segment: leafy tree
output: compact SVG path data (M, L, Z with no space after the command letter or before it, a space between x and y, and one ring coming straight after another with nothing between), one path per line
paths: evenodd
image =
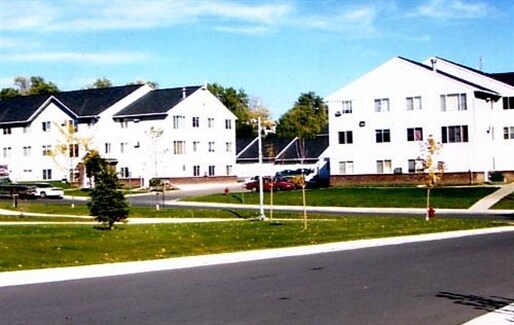
M33 76L29 78L19 76L14 79L14 84L20 89L9 88L5 88L0 91L0 99L18 96L34 95L47 94L53 94L59 92L57 85L51 82L47 82L44 78L37 76Z
M95 220L104 224L107 229L111 230L115 222L120 222L124 221L128 218L129 212L128 204L123 194L119 189L121 188L116 171L112 168L103 168L100 172L95 175L95 186L90 194L91 198L90 202L87 204L90 211L90 215L94 216Z
M142 85L146 84L150 86L150 87L154 89L158 89L159 88L159 84L157 82L141 80L136 80L136 81L126 84L129 85Z
M283 115L281 117L278 121L276 133L278 137L285 138L297 137L302 139L311 138L319 134L328 124L328 108L321 97L312 92L302 93L293 107Z
M430 134L426 141L422 144L421 151L421 156L416 159L422 164L422 171L425 175L425 183L427 190L426 208L427 208L426 220L429 221L429 212L432 208L430 202L430 198L431 190L441 179L444 173L444 162L440 161L436 161L439 153L442 148L442 144L438 142Z
M101 89L106 88L113 87L113 86L112 82L108 79L104 77L103 78L99 78L92 84L87 86L86 88L89 89Z
M83 162L86 172L86 176L89 180L90 187L92 184L92 180L95 176L102 172L106 167L105 161L101 157L98 151L94 149L88 151L84 157Z

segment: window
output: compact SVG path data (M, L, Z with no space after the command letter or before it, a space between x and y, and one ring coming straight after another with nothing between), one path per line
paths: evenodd
M198 141L193 141L193 152L197 152L198 150L198 149L200 142Z
M4 147L3 150L3 157L5 158L9 158L11 157L11 153L12 149L11 147Z
M225 143L226 147L226 152L232 152L232 142L227 142Z
M208 175L211 176L215 176L215 167L214 165L210 165L208 168Z
M379 143L391 142L390 134L390 130L388 129L384 129L380 130L376 130L376 142Z
M79 145L77 144L70 144L69 147L69 156L70 158L74 158L79 157Z
M123 130L124 129L128 128L128 122L127 120L124 120L120 121L120 126Z
M66 130L70 133L79 131L78 130L78 126L77 123L73 120L65 120L62 126L64 126L68 129Z
M26 146L24 147L23 148L23 156L26 157L30 157L32 154L31 146Z
M50 156L51 154L51 145L43 145L42 148L42 155L45 156Z
M185 116L175 115L173 117L173 129L183 129L185 126Z
M49 121L46 121L42 122L42 128L43 132L49 132L51 128L51 122Z
M130 172L128 167L121 167L120 170L120 177L123 178L129 178L130 176Z
M199 117L192 117L192 127L194 128L198 128L199 126Z
M9 135L13 132L12 131L10 127L4 127L3 130L3 134L5 135Z
M377 160L376 163L377 169L377 173L381 174L386 173L391 173L391 164L392 166L391 160Z
M408 128L407 131L407 141L422 141L423 139L423 129L419 127L415 127L417 128Z
M351 114L352 112L352 101L346 100L348 101L342 101L342 109L341 113L344 114Z
M226 119L225 122L225 128L228 129L232 129L232 120L228 119Z
M208 145L208 152L214 152L215 150L215 142L209 142Z
M415 173L416 171L416 160L412 159L409 159L408 162L408 172L411 173Z
M339 173L342 174L353 174L354 172L354 162L352 161L340 161L339 164Z
M173 153L176 155L183 154L187 153L185 151L185 141L173 141Z
M468 127L469 126L466 125L462 126L454 126L442 127L442 142L445 143L451 143L468 142Z
M375 112L385 112L389 111L389 99L387 98L383 98L385 99L375 99L374 104L375 102Z
M351 131L340 131L342 132L338 132L339 144L349 144L353 143L353 132Z
M194 165L193 168L193 176L200 176L200 166L198 165Z
M514 126L510 126L512 127L504 127L504 139L508 140L509 139L514 139Z
M52 178L52 170L50 169L43 169L42 172L42 176L43 180L51 180Z
M120 153L124 153L126 152L128 147L128 143L124 142L122 143L120 143Z
M232 175L233 166L231 165L227 165L226 168L226 176L228 176Z
M503 109L505 110L510 109L514 109L514 97L503 97L502 102L503 100Z
M411 111L414 110L421 110L422 106L421 105L421 98L420 96L417 96L413 97L407 97L406 100L406 106L407 110Z
M25 134L30 133L30 125L28 126L24 126L23 129L23 133Z
M450 94L446 95L442 95L440 96L441 104L441 110L444 111L448 111L467 110L467 105L466 94Z
M208 118L208 128L213 128L214 126L214 118Z
M111 153L111 143L105 143L105 153L107 154Z

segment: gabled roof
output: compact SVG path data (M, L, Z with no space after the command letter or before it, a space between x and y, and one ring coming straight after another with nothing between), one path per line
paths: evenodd
M301 155L301 146L299 140L295 139L296 140L293 145L289 146L286 150L276 157L276 162L284 161L298 161L302 160L313 161L317 161L318 159L329 146L329 140L328 135L320 135L316 137L304 140L305 147L304 152L304 157L300 157Z
M274 160L278 154L280 154L287 146L291 145L294 139L264 138L262 141L262 148L263 160ZM242 152L238 152L236 156L238 160L253 161L257 161L259 154L258 145L258 141L253 141L257 139L252 139L249 142L248 139L237 139L237 143L244 142L251 144L244 147ZM240 145L236 145L236 147L240 147Z
M114 115L114 118L133 117L149 115L156 115L165 114L176 105L202 87L200 86L192 86L190 87L181 87L177 88L153 90L144 96Z
M125 86L97 89L79 90L52 94L25 96L21 96L0 100L0 123L27 123L39 113L43 109L45 104L52 102L74 117L87 117L96 116L142 86L140 85Z
M410 63L431 71L440 75L448 78L462 83L480 90L488 92L495 94L499 94L497 92L477 84L455 76L451 74L435 69L435 71L434 72L433 68L427 65L402 57L398 57L398 58Z

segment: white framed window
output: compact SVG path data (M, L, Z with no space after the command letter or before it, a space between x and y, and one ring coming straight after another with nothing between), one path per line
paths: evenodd
M377 129L376 132L376 142L378 143L382 143L391 142L390 130L388 129Z
M120 170L120 177L123 178L129 178L130 176L130 172L128 167L121 167Z
M232 129L232 120L228 119L226 119L225 122L225 129Z
M505 140L514 139L514 126L509 126L511 127L504 127L504 138Z
M226 152L232 152L232 148L233 146L232 142L226 142L225 144Z
M69 156L70 158L74 158L79 157L79 145L77 144L70 144L68 149L69 151Z
M422 141L423 139L423 129L420 127L416 127L414 128L407 128L407 141Z
M197 152L199 148L200 142L198 141L193 141L193 152Z
M11 127L3 127L3 135L8 135L12 134L12 130Z
M11 157L12 149L11 147L4 147L3 150L3 158L9 158Z
M466 95L467 94L464 93L460 94L452 94L442 95L440 96L441 108L442 111L458 111L467 110L467 104Z
M198 165L194 165L193 168L193 176L200 176L200 166Z
M173 118L173 129L184 129L185 127L185 116L178 115L174 115Z
M201 119L198 117L192 117L192 127L194 128L198 128L200 125L199 120Z
M215 142L212 141L208 143L208 152L215 152Z
M514 97L503 97L502 99L503 105L503 109L505 110L510 109L514 109Z
M173 153L176 155L181 155L186 153L185 147L186 145L185 141L173 141Z
M124 129L128 128L128 122L127 120L124 120L120 121L120 126L123 130Z
M49 132L51 129L51 122L49 121L43 121L42 124L42 131L45 132Z
M128 144L127 142L123 142L121 143L120 144L120 153L126 153L128 148Z
M31 128L29 124L28 126L24 126L23 129L23 133L25 134L30 133Z
M338 132L338 139L339 144L352 144L353 142L353 132L351 131L342 131Z
M215 165L209 165L208 170L208 176L215 176Z
M52 147L51 145L43 145L42 148L42 155L45 156L49 156L51 155L51 151Z
M441 128L442 134L442 143L455 143L468 142L468 126L466 125L462 125L460 126L445 126Z
M344 114L351 114L352 112L352 101L350 100L343 100L342 103L342 108L341 113Z
M24 157L28 157L32 156L32 150L31 146L24 146L23 149L23 155Z
M214 126L214 118L208 118L207 123L208 121L208 128L213 128Z
M352 161L340 161L339 164L339 173L342 174L353 174L354 172L354 162Z
M391 160L377 160L376 163L377 168L377 172L378 174L391 173L392 171L391 165L392 166Z
M52 169L43 169L42 172L42 179L45 180L51 180L52 178Z
M406 109L409 111L417 110L421 110L422 108L421 100L421 96L415 96L413 97L406 97Z
M226 168L226 176L228 176L232 175L233 167L232 165L227 165Z
M376 99L374 100L375 106L375 112L387 112L390 110L389 103L389 98L384 98L382 99Z
M111 152L111 143L105 143L104 146L104 150L105 154L110 154Z

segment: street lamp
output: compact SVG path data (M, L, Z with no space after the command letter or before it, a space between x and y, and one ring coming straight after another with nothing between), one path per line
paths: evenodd
M257 117L258 127L258 147L259 179L259 204L260 210L258 218L260 220L264 220L266 217L264 213L264 204L263 181L263 167L262 162L263 158L262 151L262 145L261 122L261 117Z

